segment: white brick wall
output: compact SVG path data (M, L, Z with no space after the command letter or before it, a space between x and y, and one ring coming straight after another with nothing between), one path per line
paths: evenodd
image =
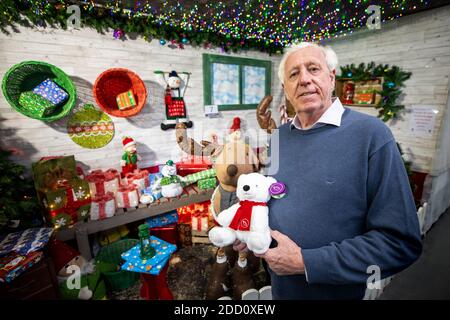
M174 130L162 131L159 126L164 117L164 87L158 84L153 70L172 70L192 72L185 98L189 117L197 128L204 128L204 138L208 138L210 131L222 133L231 125L233 116L241 116L243 128L257 128L255 110L222 112L221 118L209 119L204 116L203 99L202 53L223 54L219 49L210 50L196 49L188 45L185 50L162 47L157 40L148 43L142 39L122 41L114 39L112 33L102 35L91 29L67 31L56 29L39 30L23 28L19 28L19 33L12 32L9 37L0 32L0 73L1 77L13 65L25 60L35 60L46 61L59 67L72 77L77 88L79 98L81 103L94 102L92 95L92 85L99 74L108 68L117 67L128 68L137 72L147 85L148 91L148 102L141 113L134 117L125 119L112 117L116 130L115 138L104 148L91 150L82 148L71 141L66 132L67 117L55 123L45 123L25 117L11 108L3 97L0 98L0 124L1 146L17 148L22 153L14 158L21 163L27 165L43 156L75 154L76 159L93 168L101 168L118 167L122 152L121 137L127 135L134 137L138 144L138 150L143 159L141 166L148 166L164 162L169 159L178 160L182 154L176 144ZM281 87L276 76L279 58L258 52L239 53L240 56L272 61L272 93L277 100L273 102L274 110L281 98ZM201 139L201 133L195 137Z
M222 132L228 128L234 116L240 116L243 120L243 128L258 128L254 111L225 111L220 119L208 119L203 116L203 96L202 53L221 54L219 49L210 50L196 49L189 46L184 50L163 47L156 41L148 43L141 39L122 41L113 39L112 34L102 35L91 29L68 31L56 29L39 30L19 28L20 33L13 33L9 36L0 33L0 73L1 77L13 64L26 60L42 60L56 65L72 76L77 87L79 99L83 102L93 102L91 86L101 72L112 67L125 67L136 71L147 84L149 93L148 103L139 115L128 119L113 118L116 128L116 135L108 146L94 150L84 149L73 143L66 132L66 119L48 124L25 117L11 109L2 96L0 100L0 124L1 146L16 147L23 153L15 158L25 165L44 156L66 154L74 154L76 158L93 168L117 167L121 154L121 135L130 135L137 140L140 153L144 159L143 166L163 162L170 158L177 160L181 155L176 145L174 131L161 132L159 125L164 117L163 100L164 88L157 84L153 70L174 70L191 72L192 76L185 96L189 116L195 126L205 128L204 137L208 139L209 131ZM397 139L413 163L413 170L429 172L448 95L450 66L450 6L402 17L395 21L382 24L381 30L364 29L348 36L327 41L338 54L340 64L370 62L397 65L414 74L406 83L402 103L407 107L402 120L388 123ZM415 104L430 104L439 111L433 136L414 136L409 133L410 107ZM244 52L237 55L272 61L272 95L276 96L272 107L276 121L279 117L275 110L282 96L279 82L276 75L280 57L257 52ZM376 116L376 109L360 107L356 109Z
M383 64L396 65L412 73L411 78L405 82L404 96L400 103L405 105L406 111L402 114L403 120L388 123L395 137L405 152L413 162L413 169L422 172L430 172L442 118L445 111L449 86L450 64L450 6L444 7L408 16L382 24L380 30L370 30L365 28L348 36L331 40L326 43L332 47L338 55L340 65L366 63L373 62ZM439 111L436 120L435 130L431 136L415 136L410 133L409 126L411 105L429 104ZM373 108L359 107L358 111L375 115L379 112Z

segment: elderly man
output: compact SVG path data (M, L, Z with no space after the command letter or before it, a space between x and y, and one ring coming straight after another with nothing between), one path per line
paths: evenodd
M338 98L332 99L337 61L336 55L331 49L308 43L303 43L287 50L281 61L278 74L287 98L297 111L293 122L282 125L279 129L279 170L274 176L277 180L286 183L287 195L280 200L270 201L270 223L274 245L262 256L268 264L274 299L363 299L367 281L374 271L381 270L381 279L403 270L418 258L422 248L417 215L405 168L395 141L388 127L379 119L343 107ZM244 245L236 242L235 249L243 249Z

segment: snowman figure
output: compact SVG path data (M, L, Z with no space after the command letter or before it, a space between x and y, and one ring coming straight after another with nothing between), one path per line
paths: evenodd
M162 196L168 198L173 197L177 197L183 193L183 189L181 185L181 181L179 177L176 172L176 166L171 159L165 163L167 164L160 170L163 176L160 183L161 185L161 192Z
M193 124L192 121L187 120L186 112L186 108L184 100L184 96L189 78L189 73L182 72L186 79L181 78L176 71L171 71L168 75L167 81L165 76L167 73L160 71L155 71L155 73L159 75L166 85L165 95L165 99L166 119L161 125L161 130L173 129L179 121L185 123L188 128L191 128Z

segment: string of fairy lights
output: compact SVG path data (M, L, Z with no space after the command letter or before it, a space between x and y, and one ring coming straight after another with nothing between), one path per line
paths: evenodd
M287 1L277 0L193 1L141 1L111 0L96 1L92 0L72 1L52 0L54 1L34 0L22 1L2 0L2 2L20 2L23 8L34 8L36 14L46 17L55 12L55 7L61 7L76 4L80 6L83 14L96 15L100 18L107 16L112 17L126 17L130 23L137 22L142 23L143 18L154 25L166 28L175 28L190 34L203 33L213 34L223 38L223 44L228 41L244 45L251 42L268 47L281 48L289 45L293 42L304 41L320 41L325 39L348 35L360 28L366 27L367 21L371 14L365 11L369 5L375 3L381 7L381 23L396 19L406 14L428 8L431 1L427 0L383 0L379 1L359 0L318 0L314 1L298 0ZM9 14L7 9L3 14ZM172 39L162 39L168 42ZM183 43L189 43L188 39Z

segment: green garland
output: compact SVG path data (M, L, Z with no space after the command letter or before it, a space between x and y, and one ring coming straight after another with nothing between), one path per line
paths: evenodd
M220 47L226 52L232 51L236 52L244 50L254 49L272 54L282 52L282 44L268 44L260 40L234 38L229 35L223 36L215 33L181 29L180 27L156 23L152 15L130 15L117 8L105 8L94 6L89 2L80 4L80 1L71 1L53 0L51 4L46 1L31 0L27 1L0 0L0 29L4 34L9 34L7 27L11 26L17 32L16 25L31 27L59 27L67 30L67 19L70 15L65 11L70 4L79 4L82 27L90 27L103 34L111 29L121 29L127 34L138 34L150 43L153 39L173 41L179 46L188 43L194 46L202 46L206 48L213 46Z
M366 66L363 62L357 66L353 64L341 67L341 75L336 78L349 78L355 81L360 81L373 79L379 77L383 77L384 79L383 88L381 92L377 91L382 97L381 101L375 108L379 109L379 113L378 116L385 122L393 118L397 118L399 113L405 107L396 103L402 92L401 88L404 86L404 82L411 77L411 73L404 71L397 66L389 67L389 65L381 65L383 64L376 65L373 61Z

